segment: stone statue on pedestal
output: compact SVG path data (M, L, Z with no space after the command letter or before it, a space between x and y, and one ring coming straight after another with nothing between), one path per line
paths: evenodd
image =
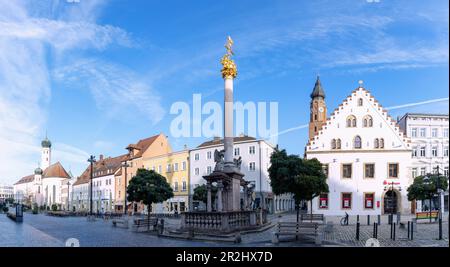
M217 171L222 171L224 167L224 154L225 150L220 150L220 151L216 149L214 153L214 160L216 164L214 170Z

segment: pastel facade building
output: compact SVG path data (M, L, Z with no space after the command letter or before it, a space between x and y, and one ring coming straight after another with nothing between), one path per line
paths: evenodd
M448 177L449 173L449 114L444 114L407 113L399 119L398 123L403 133L411 139L412 155L411 176L414 178L418 176L423 176L432 173L436 173L439 171L440 174ZM445 211L448 211L448 189L441 197L441 202ZM425 203L418 201L417 210L421 211L425 209L425 205L429 205L428 201ZM432 209L438 208L439 203L438 198L434 200Z

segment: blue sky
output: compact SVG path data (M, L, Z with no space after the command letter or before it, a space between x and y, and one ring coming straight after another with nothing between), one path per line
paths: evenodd
M228 34L234 39L235 60L238 67L238 77L235 82L235 101L279 102L279 132L295 127L299 129L279 135L278 143L290 153L303 154L308 129L299 127L308 123L310 94L319 73L327 96L326 101L330 113L363 79L365 85L386 108L443 98L447 100L389 110L393 118L408 112L448 113L449 62L448 25L449 10L447 1L369 1L365 0L331 1L200 1L159 1L91 0L65 1L0 0L0 173L0 183L12 183L22 176L31 173L40 160L40 142L47 131L54 148L53 162L59 161L76 176L85 168L88 154L114 156L127 152L124 147L140 139L162 132L168 135L174 149L197 146L204 138L172 138L169 129L174 115L169 114L171 105L178 101L192 102L192 94L201 93L204 101L222 102L223 97L220 58L224 53L223 45Z

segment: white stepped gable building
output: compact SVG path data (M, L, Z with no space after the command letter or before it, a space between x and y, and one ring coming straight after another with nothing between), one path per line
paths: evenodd
M403 132L411 139L412 155L412 159L411 174L413 178L431 173L437 173L438 169L440 174L448 177L449 173L449 114L430 114L408 113L399 119L398 123ZM448 211L448 190L441 197L441 202L445 211ZM421 201L418 201L417 210L421 211L425 206L429 206L429 202L425 201L422 206ZM433 204L432 208L437 209L439 205L437 197Z
M272 192L268 170L270 166L270 157L274 150L274 146L263 140L258 140L252 137L242 135L234 138L234 148L233 155L235 159L241 157L242 162L241 167L241 171L245 176L245 180L255 184L255 194L254 207L258 207L262 206L270 211L270 213L290 210L294 209L294 200L289 194L281 195L274 195ZM224 149L223 140L217 137L212 140L203 143L194 149L190 150L189 155L191 190L190 194L193 205L189 205L194 208L202 204L192 199L194 189L198 186L206 183L204 176L213 172L215 167L214 156L214 151Z
M367 89L363 89L361 82L359 87L352 92L326 120L321 121L318 127L316 119L321 119L313 112L321 112L312 105L311 114L311 122L317 131L310 131L311 136L305 150L305 155L307 159L317 158L323 165L329 187L329 193L325 193L313 200L312 205L313 213L329 215L342 215L346 212L351 215L375 215L393 212L400 212L404 214L409 214L416 209L407 199L407 188L412 183L411 170L411 146L410 141L399 128L399 127ZM319 81L312 95L312 102L317 103L317 99L324 99L325 95Z

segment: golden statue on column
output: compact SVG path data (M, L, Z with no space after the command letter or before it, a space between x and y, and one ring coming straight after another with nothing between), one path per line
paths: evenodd
M225 79L229 78L233 79L236 78L237 74L237 70L236 65L232 59L231 58L232 54L233 56L234 54L232 50L233 41L230 36L228 36L227 41L225 45L227 52L221 59L221 63L223 67L221 71L222 73L222 77Z

